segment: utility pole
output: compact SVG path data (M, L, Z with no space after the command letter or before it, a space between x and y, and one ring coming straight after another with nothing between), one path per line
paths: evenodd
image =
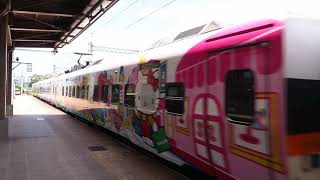
M20 83L21 83L20 88L20 94L22 95L23 94L24 80L23 72L22 70L22 75Z
M53 65L53 77L57 76L56 75L56 65Z
M26 64L27 66L27 72L32 72L32 63L23 62L19 61L19 57L17 57L15 62L14 60L12 63L16 63L17 65L11 69L13 70L18 67L18 66L22 64ZM24 89L24 73L23 75L24 70L22 70L22 75L20 81L20 94L22 94Z

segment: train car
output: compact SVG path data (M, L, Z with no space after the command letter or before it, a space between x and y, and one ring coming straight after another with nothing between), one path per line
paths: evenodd
M319 93L320 89L320 20L291 18L284 20L262 20L227 28L219 28L213 23L182 32L173 41L144 51L140 57L133 57L132 63L115 67L108 67L102 64L97 64L87 68L34 84L33 90L37 97L86 119L129 139L133 143L179 165L188 164L220 179L263 180L318 180L320 176L320 122L317 118L320 101Z

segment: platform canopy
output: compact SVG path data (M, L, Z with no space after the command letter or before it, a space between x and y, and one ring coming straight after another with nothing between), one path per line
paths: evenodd
M7 13L9 13L9 31L12 43L14 47L55 48L60 48L71 42L83 32L114 5L119 1L117 0L12 0L8 0Z

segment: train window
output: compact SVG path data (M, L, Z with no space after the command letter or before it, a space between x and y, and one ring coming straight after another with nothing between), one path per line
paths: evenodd
M63 85L62 87L62 96L64 96L64 91L65 87Z
M88 96L87 91L87 86L82 86L81 89L81 94L80 92L81 96L81 99L87 99L87 94Z
M320 106L320 100L319 96L315 96L315 92L320 92L320 80L313 80L288 78L286 79L287 87L286 99L287 107L287 131L289 135L293 135L305 133L311 133L320 132L320 121L317 117L319 113L318 111Z
M103 85L102 88L102 93L101 97L103 102L106 103L107 103L108 94L108 90L109 86L107 85Z
M65 92L64 96L68 96L68 86L66 86Z
M243 70L233 70L228 72L225 79L225 110L227 118L230 122L239 124L248 125L254 123L255 103L254 104L255 98L255 87L254 72L248 69Z
M93 101L94 101L98 102L99 90L99 85L94 85L93 99Z
M85 93L84 92L85 86L81 86L80 94L80 98L83 99L84 99Z
M182 83L167 83L166 86L166 96L165 100L166 110L169 112L167 113L172 113L182 115L184 112L184 84Z
M89 96L89 85L87 85L86 90L86 97L88 98L85 98L89 100L90 99Z
M80 86L77 86L76 91L76 98L80 98L80 92L81 94L80 90Z
M72 89L72 97L75 97L75 86L73 86Z
M72 97L72 86L69 86L69 97Z
M114 104L118 103L119 101L119 97L120 93L119 92L120 86L117 84L113 85L112 84L112 89L111 93L112 91L111 98L111 103Z
M135 85L133 84L126 84L125 87L125 97L124 102L125 106L130 107L134 107L135 105Z

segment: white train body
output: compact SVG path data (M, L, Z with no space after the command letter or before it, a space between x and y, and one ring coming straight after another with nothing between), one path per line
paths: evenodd
M33 84L33 91L36 96L54 105L84 118L127 138L132 142L168 160L181 165L187 163L221 179L254 179L265 180L300 179L317 180L320 176L320 125L317 110L320 105L320 97L317 93L320 89L320 21L296 18L283 21L263 20L231 28L209 31L210 25L184 32L179 35L177 40L167 44L147 50L137 57L132 57L132 63L109 67L104 62L81 70ZM193 32L198 32L191 36L182 38Z

